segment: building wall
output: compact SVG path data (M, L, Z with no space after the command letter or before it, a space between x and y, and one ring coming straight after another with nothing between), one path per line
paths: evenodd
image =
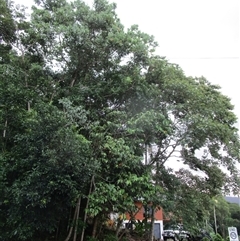
M136 201L138 202L135 202L136 207L137 205L138 210L135 212L133 216L134 216L135 220L141 220L141 222L144 218L145 219L144 213L145 215L145 209L141 201ZM155 211L155 220L158 221L163 220L163 213L161 208L160 208L156 210ZM129 213L126 213L126 220L130 220L130 216ZM151 209L151 204L149 206Z
M163 227L163 212L161 208L155 210L155 219L154 224L155 222L154 228L154 232L156 240L157 239L162 239ZM135 220L143 221L145 218L145 209L141 201L138 201L134 203L136 205L138 209L133 215ZM130 223L130 218L131 220L129 213L126 213L126 218L124 221L124 225L125 227L129 225ZM147 206L151 208L151 204L150 204ZM149 222L151 221L149 218Z

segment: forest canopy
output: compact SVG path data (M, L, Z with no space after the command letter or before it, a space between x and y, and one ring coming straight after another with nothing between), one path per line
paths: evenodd
M189 225L199 225L209 218L209 209L212 198L220 193L239 193L239 172L237 167L240 143L236 125L237 119L230 99L221 93L221 88L209 82L206 78L186 76L181 67L156 54L157 44L152 36L142 32L137 25L125 29L115 11L117 6L104 0L95 0L93 6L88 6L84 1L46 0L36 0L29 17L24 6L16 6L11 2L0 0L0 170L0 240L65 240L74 228L74 234L79 238L90 236L97 238L103 224L112 212L125 213L135 209L134 200L141 198L146 203L150 201L156 206L160 206L167 212L174 212L175 217L183 219ZM177 160L183 167L177 171L174 167ZM92 227L90 235L88 227Z

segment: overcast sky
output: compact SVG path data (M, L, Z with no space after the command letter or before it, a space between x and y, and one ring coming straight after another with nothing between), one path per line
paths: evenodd
M235 107L235 112L240 119L240 83L240 0L143 0L111 0L109 1L117 3L117 12L120 19L124 26L128 27L134 24L139 25L140 30L154 36L159 45L157 53L162 56L164 56L171 62L179 64L187 75L196 76L205 76L209 81L222 87L222 93L230 97ZM15 2L31 5L32 0L16 0ZM84 0L91 6L93 0Z

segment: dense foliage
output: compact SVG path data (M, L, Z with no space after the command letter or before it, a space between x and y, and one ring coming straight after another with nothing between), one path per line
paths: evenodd
M235 164L239 161L239 140L235 126L236 118L229 98L221 94L220 87L211 84L204 77L194 78L186 76L181 68L154 54L157 45L153 37L141 32L136 25L126 30L115 13L116 5L103 0L95 0L92 8L80 0L70 2L63 0L36 0L29 19L24 6L15 6L0 0L0 129L1 133L0 144L0 240L70 240L82 240L88 236L99 239L103 238L103 225L112 212L124 213L135 209L134 202L138 198L164 208L166 214L173 213L176 220L180 218L189 225L200 225L208 218L213 196L222 191L238 191L238 171ZM176 157L187 169L173 170ZM114 234L118 239L121 222L120 218Z

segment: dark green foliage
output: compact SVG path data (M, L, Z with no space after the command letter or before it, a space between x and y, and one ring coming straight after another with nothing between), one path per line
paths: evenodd
M0 13L1 11L0 20L0 43L1 49L3 46L3 41L6 43L10 43L14 41L15 37L15 33L16 27L14 23L14 20L12 16L11 11L7 5L7 1L5 0L1 0L0 3Z
M68 124L68 120L53 106L49 105L37 104L34 111L28 112L28 119L24 122L25 131L15 136L14 141L15 145L11 148L11 152L5 154L4 176L6 176L7 181L3 203L3 207L8 208L9 215L4 226L6 231L10 226L13 231L8 234L11 237L18 237L24 240L33 237L39 233L50 233L54 234L59 227L60 222L68 220L69 210L74 206L76 201L79 196L84 194L89 182L92 173L94 169L93 164L85 165L90 158L88 155L88 149L89 143L83 136L76 134Z
M221 94L219 87L210 84L206 79L186 77L180 68L153 54L156 44L153 37L143 33L135 26L125 30L115 12L116 5L103 0L95 0L92 9L81 0L70 3L66 1L38 0L32 10L31 18L28 22L23 7L18 8L9 7L1 0L0 30L1 34L0 85L0 149L0 239L17 241L24 240L64 240L69 232L72 240L71 227L77 225L76 233L79 240L86 227L86 236L96 239L114 240L118 238L119 226L109 235L104 233L103 223L108 219L111 212L133 212L137 209L132 202L140 197L146 205L150 200L154 206L162 206L166 212L174 212L174 220L182 219L189 225L200 225L209 215L209 206L211 199L222 188L236 191L238 186L238 174L235 164L239 159L239 144L237 129L233 127L236 120L230 100ZM198 176L189 171L182 169L176 172L166 166L177 150L179 160L193 171L203 172L204 176ZM156 145L156 152L152 152L144 164L143 157L152 145ZM230 172L224 174L221 165ZM76 203L81 200L79 211ZM203 150L205 155L196 155Z
M240 232L240 208L239 204L233 204L229 203L228 206L229 204L230 217L227 218L229 218L228 221L229 224L228 225L229 227L233 226L237 228L239 234Z
M215 236L214 234L213 240L216 241L224 241L224 239L220 234L216 234Z

